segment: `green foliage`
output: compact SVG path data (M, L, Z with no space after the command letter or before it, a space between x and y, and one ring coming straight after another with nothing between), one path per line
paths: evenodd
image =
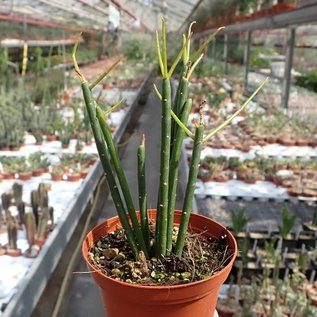
M235 0L205 0L198 8L193 16L193 20L198 21L198 25L205 25L209 21L215 22L219 22L225 18L223 17L230 18L235 14L238 2Z
M28 160L29 164L31 167L32 171L39 169L44 169L48 167L49 166L49 162L47 158L43 152L39 151L37 152L35 152L29 155Z
M154 60L155 56L154 50L151 49L144 40L140 40L132 39L134 40L129 40L124 43L123 48L123 54L128 58L126 59L134 61L149 60Z
M315 70L307 74L296 77L296 85L306 88L314 92L317 92L317 70Z
M294 215L290 215L287 205L284 205L282 209L282 221L281 225L278 226L278 230L280 235L282 238L286 238L287 236L291 231L294 226L297 217L294 213Z
M245 229L246 226L250 218L247 217L246 214L245 208L242 208L238 211L231 211L231 219L233 232L236 236Z
M244 47L241 45L239 45L239 42L235 42L238 40L233 38L230 39L229 37L228 54L228 60L242 65L243 64L244 54ZM230 43L230 41L235 41L234 43Z
M5 75L7 73L8 69L8 60L9 62L8 55L8 49L6 48L2 48L0 52L0 74Z
M200 164L200 156L203 144L226 126L240 113L263 86L265 81L257 89L247 100L238 111L232 115L215 129L204 137L204 123L201 106L200 120L193 133L186 127L188 116L178 113L177 108L171 106L178 103L174 100L182 100L183 96L182 83L188 81L196 65L201 61L202 55L197 57L190 64L187 60L182 66L181 78L175 99L172 100L171 86L170 79L179 61L184 61L183 56L187 49L189 57L196 54L189 52L190 35L182 41L183 45L171 67L168 67L166 42L165 23L162 20L162 35L161 40L156 32L156 45L159 64L162 76L162 93L157 95L162 101L161 130L160 175L157 198L157 216L153 248L147 249L139 221L137 218L130 191L122 166L113 141L111 132L104 113L97 103L92 92L95 83L89 84L80 70L76 58L78 43L74 46L73 55L74 66L80 80L86 107L99 155L108 183L117 213L134 256L138 259L141 250L146 258L150 256L162 257L172 251L178 256L182 256L187 231L190 218L195 187ZM172 240L168 235L174 233L168 229L168 222L173 225L174 213L174 207L169 208L171 189L177 181L177 173L170 178L171 169L178 170L178 164L180 160L175 153L178 153L178 144L182 144L185 132L193 139L194 143L184 198L180 224L175 246L175 250L168 250L168 240ZM140 57L139 47L135 47L135 51L127 53L132 58ZM191 106L192 101L186 97L181 103L181 107ZM176 130L172 135L172 117L177 123ZM246 225L242 223L242 215L239 219L238 231ZM97 80L101 81L106 75L102 75Z
M64 133L60 136L60 140L63 146L64 145L69 145L70 143L70 138L69 134L65 132L66 133Z
M141 42L136 40L132 40L128 42L127 42L123 48L123 52L126 57L130 60L139 60L143 59L145 53Z
M22 145L24 141L24 135L25 127L26 123L29 118L27 112L30 108L28 101L27 95L24 95L24 91L19 90L15 91L11 90L6 92L3 88L0 91L0 146L5 147L16 147Z
M246 266L249 261L248 252L249 252L251 248L251 244L249 239L245 238L239 244L239 250L241 255L242 261L243 266Z
M53 167L52 165L51 173L57 175L62 175L64 174L64 170L62 166L58 165L54 165Z
M208 77L213 76L218 74L218 70L214 65L214 64L211 59L205 58L202 62L198 64L195 70L195 76L198 78L204 77Z
M251 8L255 10L257 8L258 2L257 0L240 0L239 3L239 10L241 14L248 14Z
M279 249L275 247L276 241L276 239L271 239L270 241L266 240L264 241L264 245L265 253L264 258L267 263L272 263L276 265L278 264L281 259L280 249L279 251Z
M252 59L251 57L250 65L255 68L269 68L270 66L270 64L268 60L260 57L253 57Z

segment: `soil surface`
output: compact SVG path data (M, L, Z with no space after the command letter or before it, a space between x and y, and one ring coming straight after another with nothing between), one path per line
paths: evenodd
M153 257L147 260L141 251L138 261L136 261L122 229L118 230L99 239L95 245L90 250L88 257L97 270L99 270L108 276L118 280L133 284L152 285L161 286L182 284L202 280L207 278L213 275L224 267L230 260L232 255L232 251L226 243L227 238L223 237L218 240L206 238L201 234L191 233L187 234L182 257L179 257L173 254L159 258ZM177 228L174 228L174 236L176 241L177 233Z

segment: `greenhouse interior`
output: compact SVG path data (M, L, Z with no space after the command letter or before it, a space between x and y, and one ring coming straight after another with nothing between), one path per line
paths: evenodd
M7 317L252 317L317 317L317 0L124 0L1 0L0 8L0 316Z

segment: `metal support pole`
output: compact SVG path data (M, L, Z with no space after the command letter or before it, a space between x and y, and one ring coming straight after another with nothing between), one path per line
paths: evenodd
M248 78L250 59L250 51L252 36L252 31L248 31L246 34L246 40L244 50L244 87L246 90L248 83Z
M291 79L291 73L293 61L293 56L295 40L295 36L296 28L293 26L289 28L288 33L287 47L286 56L285 67L283 83L282 90L282 107L284 108L288 108L288 104L290 91Z
M224 46L223 55L224 69L224 73L227 74L228 72L228 35L227 32L224 36Z

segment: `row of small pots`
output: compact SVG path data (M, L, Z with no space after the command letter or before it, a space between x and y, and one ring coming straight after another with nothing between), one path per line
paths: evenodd
M45 172L46 171L42 171L36 170L38 171L30 172L18 173L18 179L22 180L23 181L27 181L31 179L33 177L38 177L42 176ZM88 171L83 171L79 173L70 174L66 174L67 176L67 180L73 182L80 181L78 180L83 179L88 175ZM16 178L16 175L13 173L3 172L0 176L0 183L4 180L12 180ZM54 181L59 181L63 180L64 176L64 174L57 174L51 173L51 179Z

